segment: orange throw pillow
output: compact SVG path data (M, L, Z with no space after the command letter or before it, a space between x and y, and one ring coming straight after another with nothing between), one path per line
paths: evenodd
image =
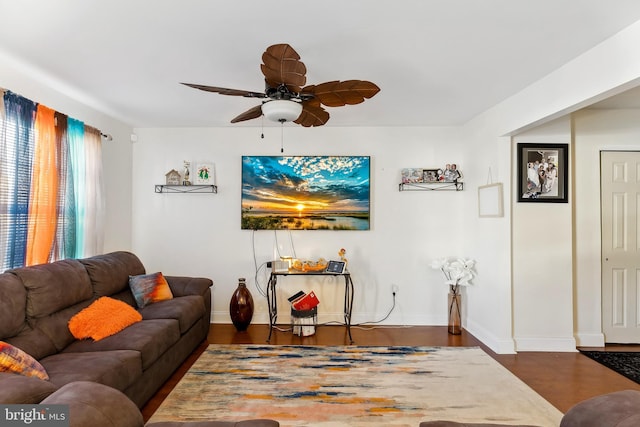
M172 292L168 283L160 271L156 273L134 276L129 276L129 285L137 304L138 308L142 308L146 306L160 301L169 300L173 298Z
M129 326L142 320L142 315L129 305L122 301L107 297L101 297L95 301L89 306L79 312L70 319L68 325L73 336L77 339L91 338L97 341L117 333Z

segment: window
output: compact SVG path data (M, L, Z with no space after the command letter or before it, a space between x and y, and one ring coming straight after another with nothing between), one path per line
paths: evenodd
M104 206L102 186L101 147L100 131L81 122L9 91L0 91L3 100L0 104L0 271L12 268L44 263L66 258L81 258L102 252Z

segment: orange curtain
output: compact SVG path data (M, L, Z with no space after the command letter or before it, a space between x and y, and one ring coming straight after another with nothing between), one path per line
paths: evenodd
M26 266L31 265L45 263L49 260L56 231L57 213L58 172L56 166L55 112L55 111L43 105L38 105L35 126L36 137L33 157L32 182L29 208L26 259Z

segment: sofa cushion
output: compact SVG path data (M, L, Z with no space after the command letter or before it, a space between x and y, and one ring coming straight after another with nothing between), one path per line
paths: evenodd
M41 402L44 398L56 391L58 387L50 382L33 377L27 377L10 373L4 373L0 372L0 403L5 404L33 404Z
M136 275L145 274L145 270L143 265L137 256L129 252L120 251L79 260L84 265L92 283L95 296L110 296L128 288L129 275Z
M16 336L6 338L5 341L21 349L26 353L38 360L44 357L55 353L58 351L52 340L40 329L34 329L29 326Z
M171 319L153 319L136 323L116 334L99 341L90 341L88 340L76 341L63 350L64 354L68 352L78 353L79 352L97 352L113 350L133 350L138 351L141 355L143 369L147 369L152 364L166 351L179 340L180 336L179 324L177 320ZM50 375L52 375L46 364L43 363Z
M176 319L179 323L181 333L185 333L192 326L205 315L205 308L203 298L199 296L185 296L149 305L141 309L140 312L144 320L151 319Z
M69 427L142 427L144 423L142 415L136 405L121 392L110 387L86 381L79 381L67 384L46 399L42 403L46 405L60 404L69 405Z
M173 298L173 296L168 284L161 272L149 274L132 276L129 277L129 285L134 296L138 308L142 308L148 305L161 301L169 300Z
M17 335L26 325L26 319L25 314L26 310L27 292L19 277L9 273L4 273L0 275L0 339Z
M142 369L140 353L136 351L126 350L116 350L114 351L103 351L79 353L59 353L45 358L40 361L49 374L49 381L59 387L74 381L90 381L110 386L123 391L142 376Z
M13 345L0 341L0 372L9 372L22 375L29 377L35 377L46 381L49 378L43 366L31 356Z
M34 328L43 332L55 345L56 351L60 351L75 340L68 327L68 323L72 316L88 306L92 300L87 300L77 304L73 305L67 308L37 319L31 319L30 322Z
M90 299L93 295L93 290L87 272L84 267L78 260L69 259L52 263L14 269L8 271L19 277L27 290L27 297L26 312L28 317L37 318L46 316L85 300Z
M100 340L117 333L129 326L142 320L141 314L124 302L107 297L101 297L86 308L74 315L69 321L68 326L73 336L77 339L91 338L96 341Z
M135 308L137 306L135 300L131 291L129 287L127 287L127 288L117 293L110 295L111 298L117 299L125 302L129 305Z

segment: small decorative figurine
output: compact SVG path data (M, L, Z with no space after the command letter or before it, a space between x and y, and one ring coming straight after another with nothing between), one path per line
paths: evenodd
M338 253L338 254L340 257L341 261L345 262L345 264L348 264L348 260L345 258L346 252L347 251L343 248L342 247Z
M180 181L181 177L179 172L174 169L173 169L166 174L165 173L166 181L166 185L180 185Z
M190 166L190 162L188 161L184 161L184 175L182 184L186 186L191 185L191 183L189 179L190 175L190 169L189 171Z

